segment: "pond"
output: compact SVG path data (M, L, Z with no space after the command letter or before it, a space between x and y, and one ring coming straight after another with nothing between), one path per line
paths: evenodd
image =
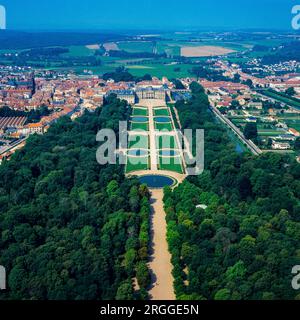
M150 153L146 150L136 149L130 149L132 150L128 150L128 155L131 156L146 156Z
M165 187L166 186L172 186L176 183L175 179L172 178L167 176L159 175L147 175L139 178L139 180L142 184L146 184L149 188L157 189L161 189Z
M177 150L160 150L159 152L160 156L172 157L177 156L180 154Z
M148 122L148 118L146 117L132 117L131 120L133 122Z
M160 123L167 123L171 122L171 118L169 117L156 117L154 118L155 122Z

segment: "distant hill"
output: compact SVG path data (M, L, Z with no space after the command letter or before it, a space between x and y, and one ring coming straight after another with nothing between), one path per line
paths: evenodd
M99 43L109 41L123 40L127 37L123 35L93 32L95 33L74 32L26 32L16 31L0 30L0 49L22 49L39 47L54 46L84 45L88 45L92 43Z

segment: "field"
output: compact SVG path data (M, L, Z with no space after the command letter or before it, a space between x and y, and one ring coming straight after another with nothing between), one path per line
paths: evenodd
M212 56L227 55L227 54L235 52L234 50L223 47L213 46L199 46L195 47L191 46L186 46L188 47L182 47L181 50L181 56L188 57L201 57Z
M295 100L286 96L284 96L275 92L267 90L266 90L262 92L264 93L263 94L269 97L277 100L287 104L290 106L300 109L300 100L295 99Z
M151 42L145 41L133 42L127 41L129 42L120 42L118 43L118 47L121 51L122 50L133 53L140 52L145 52L152 53L153 51L153 43Z
M66 48L69 49L69 52L62 55L62 57L80 57L93 56L95 52L95 49L91 49L86 46L70 46Z
M112 50L117 51L121 49L117 46L119 45L113 42L109 42L111 43L104 43L103 46L105 49L105 50L109 51Z

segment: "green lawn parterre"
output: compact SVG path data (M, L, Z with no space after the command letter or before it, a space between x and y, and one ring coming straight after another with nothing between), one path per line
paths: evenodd
M135 171L147 170L150 168L149 161L149 156L145 156L135 157L127 156L127 158L126 173L127 173Z
M183 173L181 158L182 157L179 156L175 157L159 157L159 169L162 170L166 170L175 172L179 173Z
M149 130L148 123L147 123L131 122L131 130L133 131L140 130L147 131Z
M135 116L148 116L148 109L146 108L138 108L137 107L133 108L133 110L132 115Z
M154 110L154 116L170 116L169 110L166 108L157 109L159 108L155 109Z

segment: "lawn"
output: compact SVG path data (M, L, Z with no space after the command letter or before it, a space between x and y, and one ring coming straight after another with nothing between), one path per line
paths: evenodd
M131 122L131 130L140 130L147 131L149 130L148 125L148 123L147 123Z
M129 149L135 148L136 149L148 149L149 147L149 140L148 135L129 135L129 139L130 139L128 142Z
M149 163L149 156L141 157L132 157L128 156L127 158L126 173L127 173L135 171L147 170L150 168Z
M170 123L159 123L155 122L155 129L161 131L163 130L172 131L174 130L172 124Z
M154 116L170 116L169 110L167 108L164 108L160 109L154 109Z
M162 135L156 137L156 143L157 149L161 150L162 149L178 149L178 146L176 140L174 136Z
M284 134L284 132L274 131L258 131L258 135L261 136L269 137L270 136L277 136L283 134Z
M148 110L145 108L133 108L133 113L132 111L133 116L148 116Z
M179 173L183 173L181 158L180 156L176 157L159 157L159 169L162 170L166 170L175 172Z

